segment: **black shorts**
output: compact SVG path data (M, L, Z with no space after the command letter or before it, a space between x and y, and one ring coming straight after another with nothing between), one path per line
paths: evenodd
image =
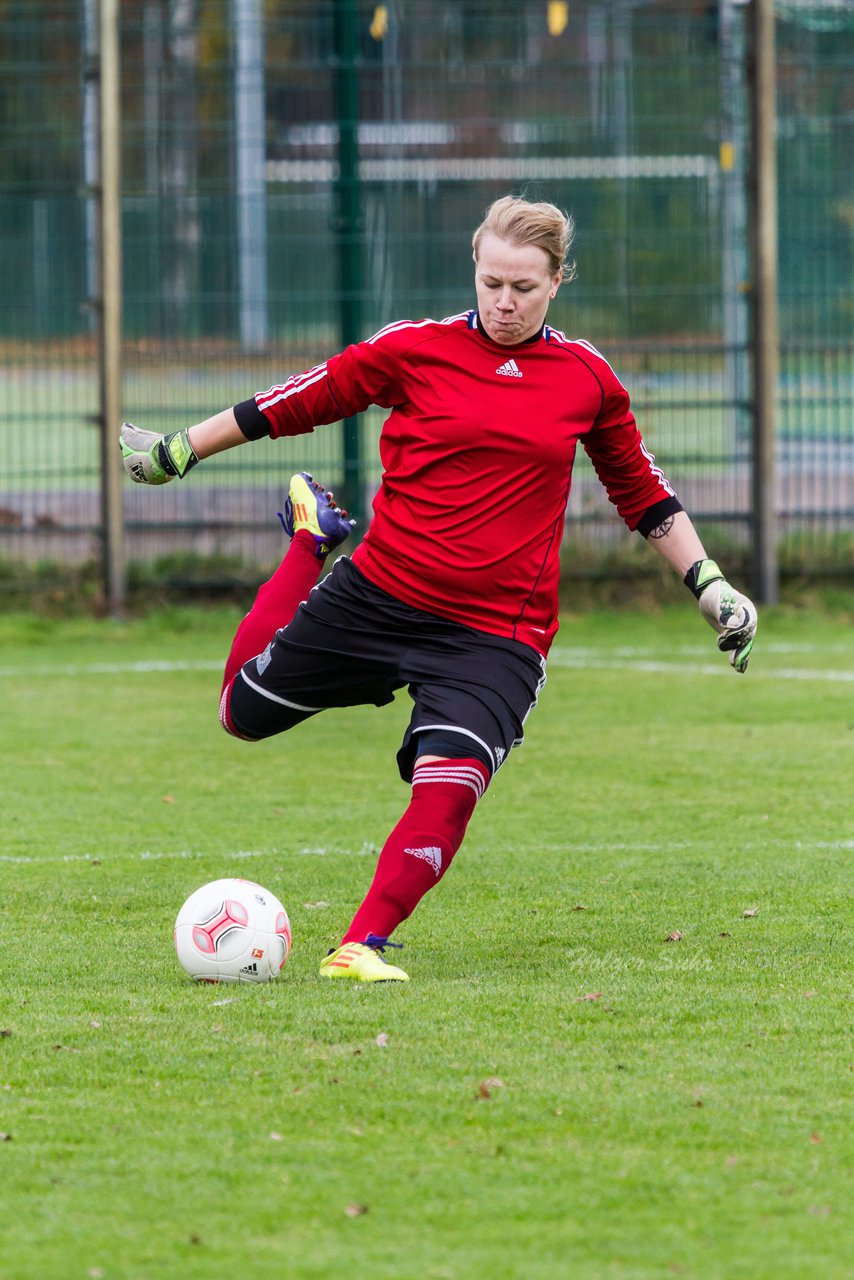
M530 645L494 636L410 607L372 584L347 558L341 558L300 607L292 621L277 633L265 651L245 664L234 680L229 706L231 720L239 735L255 741L282 732L324 709L367 704L382 705L392 702L395 692L407 685L415 706L397 758L402 779L410 782L417 751L416 735L432 729L465 746L494 773L514 746L522 741L524 724L545 681L545 660Z

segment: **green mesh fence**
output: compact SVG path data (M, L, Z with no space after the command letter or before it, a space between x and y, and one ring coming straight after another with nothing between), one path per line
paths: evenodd
M719 549L749 550L752 396L749 371L746 6L734 3L547 3L543 0L404 0L386 5L265 0L125 0L121 7L125 415L151 429L178 429L297 371L397 317L445 316L473 304L469 235L488 202L509 190L551 200L573 212L579 277L554 303L550 323L601 348L630 387L642 431L689 509ZM97 557L101 541L97 443L98 379L91 304L94 274L91 102L85 74L96 0L0 3L0 232L4 246L0 306L0 582L20 563L80 564ZM854 13L848 5L791 0L777 6L781 368L777 467L782 566L808 572L849 566L854 526L854 363L852 341ZM288 443L262 443L209 462L185 484L125 493L128 548L134 562L167 558L178 577L196 557L217 574L265 569L281 550L275 513L292 469L309 466L366 512L379 476L376 443L382 415L369 412L348 439L340 425ZM580 460L570 512L566 573L607 564L629 544L584 460Z

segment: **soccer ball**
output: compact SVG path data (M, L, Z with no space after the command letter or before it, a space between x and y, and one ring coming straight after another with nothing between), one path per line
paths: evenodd
M287 913L279 899L256 882L238 878L224 878L205 885L194 892L182 906L176 919L174 937L178 959L185 970L194 980L213 983L265 982L277 977L287 960L291 943L291 929Z

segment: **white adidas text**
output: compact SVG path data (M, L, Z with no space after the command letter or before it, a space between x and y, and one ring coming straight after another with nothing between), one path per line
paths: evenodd
M442 862L441 848L429 846L422 848L415 848L405 847L404 852L428 863L431 867L437 877L441 874Z

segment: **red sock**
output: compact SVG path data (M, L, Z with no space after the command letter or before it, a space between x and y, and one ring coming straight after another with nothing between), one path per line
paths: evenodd
M282 562L271 578L260 587L251 610L240 623L226 663L223 684L223 693L243 665L264 650L277 631L287 625L292 619L300 603L306 599L316 582L322 563L315 555L316 543L308 530L298 530Z
M373 881L343 940L363 942L371 934L384 938L389 937L397 925L409 916L425 893L443 877L460 845L476 803L488 785L490 773L477 759L443 759L414 766L412 801L382 849Z

